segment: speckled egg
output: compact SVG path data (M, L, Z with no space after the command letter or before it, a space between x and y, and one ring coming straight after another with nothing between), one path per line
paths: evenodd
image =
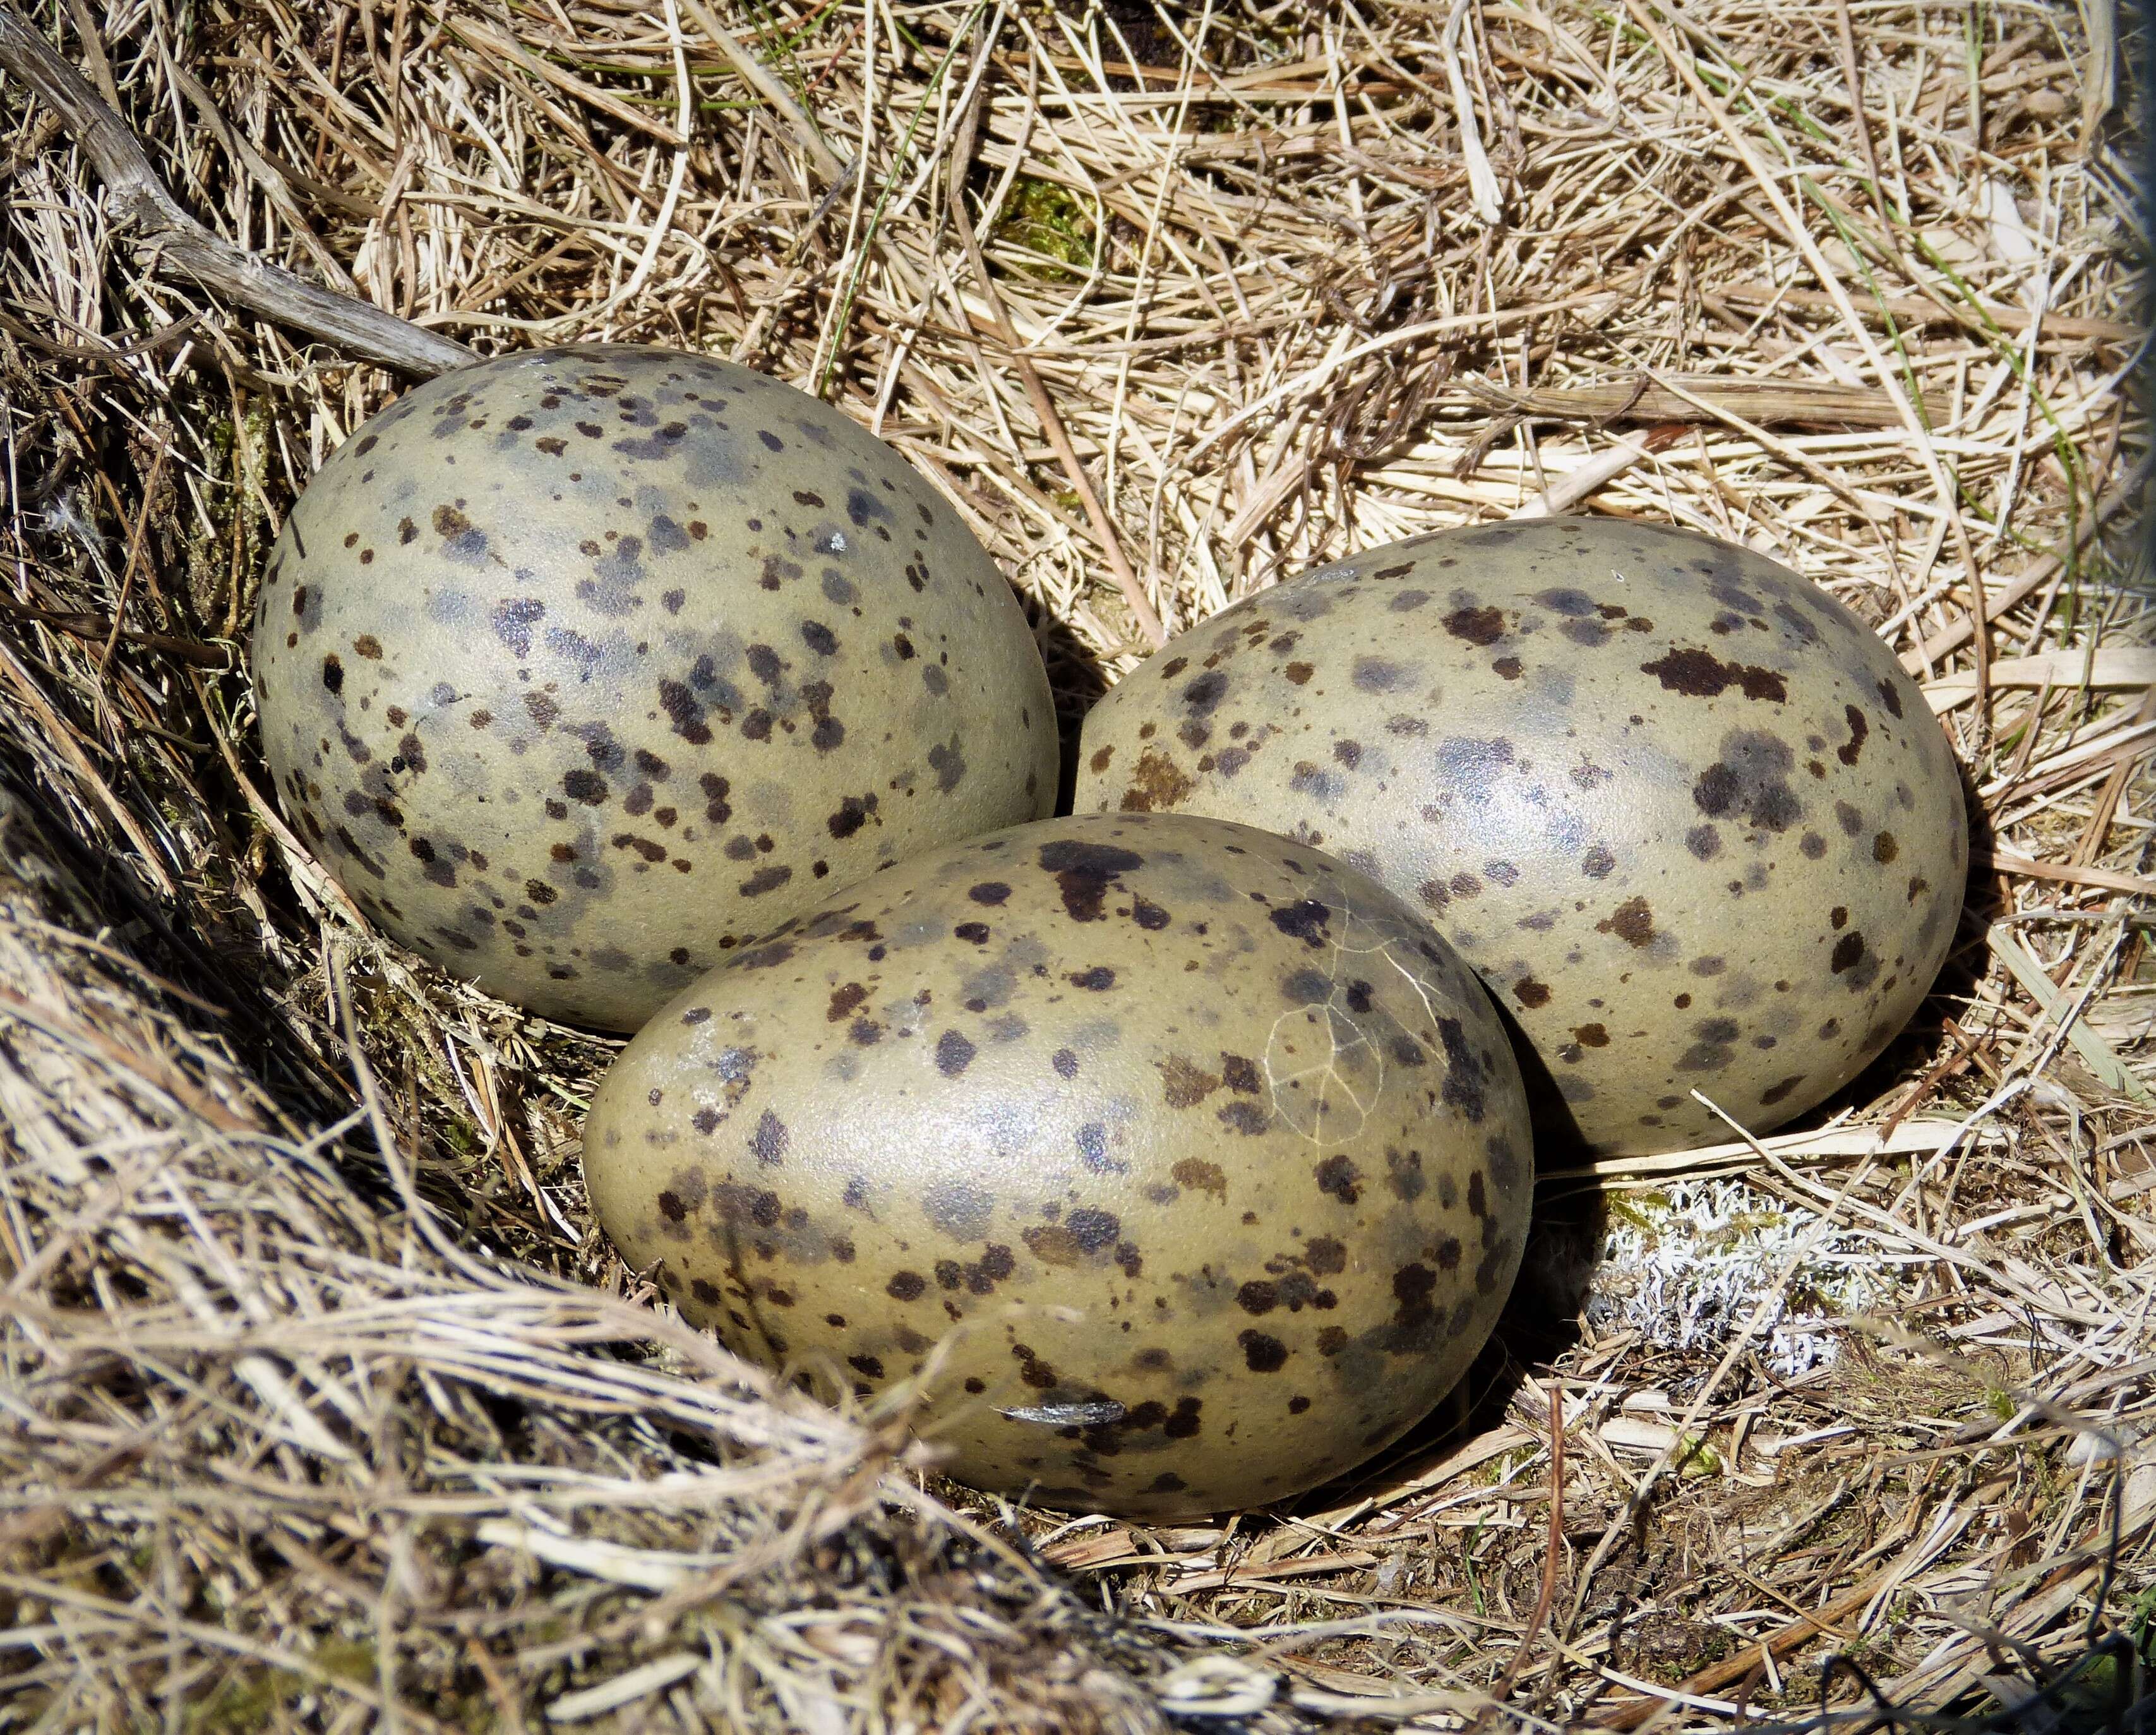
M265 753L288 814L368 916L399 941L493 993L568 1022L632 1029L739 943L896 860L1050 812L1058 758L1050 691L1024 613L1006 581L948 506L896 453L828 406L767 377L715 359L651 347L595 346L512 354L423 384L372 420L325 464L292 511L269 562L254 634L254 665Z
M1679 1147L1732 1137L1695 1090L1755 1132L1786 1122L1848 1082L1912 1016L1943 959L1956 926L1967 865L1966 817L1955 759L1918 691L1876 635L1840 603L1768 559L1701 535L1611 520L1553 520L1438 532L1318 569L1228 608L1134 670L1089 716L1081 752L1079 810L1195 813L1260 824L1335 853L1424 911L1480 974L1519 1028L1539 1137L1614 1153Z
M1138 815L1064 819L1011 829L909 861L736 953L641 1031L606 1076L586 1122L583 1161L595 1213L629 1263L656 1270L685 1313L751 1359L818 1369L870 1390L930 1372L925 1434L950 1448L954 1476L1055 1506L1165 1517L1260 1504L1315 1485L1391 1441L1453 1386L1491 1328L1519 1262L1532 1182L1525 1096L1505 1031L1476 978L1419 916L1368 879L1314 850L1245 827L1189 817Z

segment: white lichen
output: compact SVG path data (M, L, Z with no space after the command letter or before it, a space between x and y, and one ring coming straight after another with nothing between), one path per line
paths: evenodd
M1763 1359L1779 1377L1790 1379L1834 1364L1849 1321L1881 1306L1889 1284L1875 1253L1851 1232L1835 1228L1818 1235L1818 1219L1734 1178L1676 1181L1657 1191L1614 1194L1607 1231L1587 1301L1587 1318L1598 1332L1630 1328L1661 1347L1718 1356L1760 1314L1756 1336Z

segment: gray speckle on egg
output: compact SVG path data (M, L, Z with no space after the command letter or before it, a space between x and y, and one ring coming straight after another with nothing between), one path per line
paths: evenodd
M1419 906L1474 966L1527 1039L1539 1132L1613 1152L1676 1147L1732 1136L1691 1093L1697 1088L1755 1132L1795 1116L1853 1078L1912 1015L1948 952L1959 911L1968 860L1965 803L1953 754L1918 690L1879 638L1835 599L1769 560L1702 535L1609 520L1558 520L1447 531L1371 551L1247 598L1185 634L1127 675L1091 713L1083 732L1077 808L1199 814L1264 825L1336 854Z
M1265 1503L1340 1473L1398 1436L1453 1386L1491 1329L1518 1267L1533 1178L1525 1095L1503 1027L1466 966L1400 901L1318 851L1245 827L1178 815L1055 819L911 860L737 953L659 1015L624 1050L593 1097L583 1158L593 1211L628 1262L657 1271L686 1315L752 1359L808 1368L870 1391L922 1373L945 1339L923 1431L952 1450L954 1476L1056 1506L1163 1517Z
M265 753L287 813L372 921L443 967L550 1017L630 1029L747 937L920 850L1044 814L1055 796L1055 720L1040 659L1011 588L948 506L891 449L829 407L762 375L714 359L651 347L595 346L514 354L429 382L371 420L326 463L290 516L264 576L252 650Z

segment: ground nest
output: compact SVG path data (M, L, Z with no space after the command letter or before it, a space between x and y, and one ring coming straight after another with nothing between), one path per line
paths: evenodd
M2134 360L2130 17L2113 4L1757 3L921 4L870 0L60 0L0 13L8 224L0 278L7 518L0 605L0 1729L1057 1729L2097 1724L2138 1706L2156 1595L2156 1327L2153 611L2133 522L2146 433L2120 388ZM959 508L1025 598L1068 725L1157 639L1303 565L1433 528L1552 510L1637 516L1736 539L1800 570L1873 623L1918 680L1967 769L1977 864L1951 961L1915 1025L1856 1086L1786 1137L1550 1170L1512 1314L1456 1400L1355 1477L1281 1509L1173 1530L1004 1507L939 1481L892 1405L834 1412L728 1358L608 1254L581 1202L578 1129L611 1045L484 998L370 933L268 798L240 642L270 541L322 457L416 375L473 353L600 337L724 353L824 397L898 448Z

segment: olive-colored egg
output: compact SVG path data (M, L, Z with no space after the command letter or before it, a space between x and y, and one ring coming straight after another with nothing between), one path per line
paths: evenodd
M1964 803L1953 755L1919 692L1877 636L1840 603L1770 560L1702 535L1609 520L1557 520L1438 532L1316 570L1226 608L1135 669L1089 715L1081 749L1077 808L1200 814L1262 825L1335 853L1427 912L1518 1024L1539 1137L1615 1153L1684 1147L1733 1137L1695 1089L1755 1132L1786 1122L1848 1082L1913 1014L1944 957L1957 923L1968 860Z
M751 1359L818 1368L871 1390L932 1371L924 1434L951 1448L954 1476L1052 1505L1163 1517L1256 1505L1314 1486L1391 1441L1453 1386L1490 1332L1518 1267L1532 1168L1524 1091L1502 1026L1475 978L1418 915L1321 852L1248 828L1189 817L1086 816L1019 827L908 861L736 954L654 1019L625 1049L597 1092L584 1132L584 1168L596 1216L633 1267L654 1265L685 1314Z
M895 860L1050 812L1058 756L1050 693L1022 607L952 509L895 453L831 408L757 372L710 358L651 347L592 346L515 354L429 382L373 418L326 462L295 506L270 560L253 639L264 750L288 814L367 916L404 944L499 995L567 1021L632 1029L737 944Z

